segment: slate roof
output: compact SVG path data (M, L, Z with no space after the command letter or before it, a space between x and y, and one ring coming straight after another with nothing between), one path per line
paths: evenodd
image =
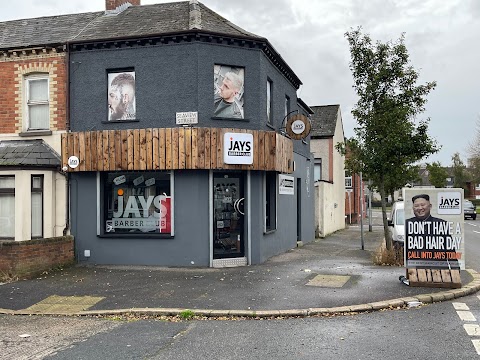
M310 106L314 113L311 117L311 123L312 129L310 134L312 138L333 137L335 133L336 126L338 114L340 110L340 105L327 105L323 106Z
M42 140L12 140L10 141L0 141L0 166L26 167L59 168L61 163L59 155L47 144Z
M112 39L119 39L185 32L191 30L193 26L190 22L190 6L189 1L136 6L131 6L116 15L106 15L104 11L16 20L4 22L0 22L0 49L7 49L46 45L47 44L60 44L73 41L78 42ZM199 10L197 19L201 31L209 32L237 37L243 37L265 39L240 28L199 2Z

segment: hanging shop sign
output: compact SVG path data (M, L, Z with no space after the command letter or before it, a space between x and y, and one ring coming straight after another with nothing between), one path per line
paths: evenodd
M293 139L298 140L306 138L309 134L311 130L311 125L309 119L305 116L300 114L296 114L289 118L286 125L286 131L289 136Z
M294 195L294 177L292 176L285 175L279 174L279 194L288 195Z
M224 162L226 164L245 164L249 165L253 164L253 135L246 133L225 133L224 136L224 148L223 146Z

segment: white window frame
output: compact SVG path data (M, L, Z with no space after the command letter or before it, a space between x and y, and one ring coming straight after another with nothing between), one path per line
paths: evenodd
M0 199L5 196L6 197L13 197L13 205L12 214L15 214L15 205L16 196L15 192L16 180L15 175L3 175L0 177L8 180L12 180L13 178L14 185L13 183L13 187L8 187L4 186L0 187ZM9 239L7 240L15 239L15 216L12 216L14 217L3 219L1 220L4 221L8 221L12 220L13 222L13 234L10 234L6 235L2 233L0 236L1 239Z
M272 80L268 78L266 84L266 98L267 96L266 103L266 110L267 124L273 126L273 82Z
M348 189L352 189L353 187L353 185L352 176L348 176L350 177L345 177L345 188Z
M322 162L322 158L315 158L314 161L314 182L322 180ZM316 173L316 169L319 169L319 176L317 180Z
M50 130L50 115L49 118L49 122L48 127L42 128L31 128L30 107L41 105L46 105L50 106L50 83L49 74L45 73L41 74L37 74L29 75L25 76L24 80L25 100L25 131L39 131ZM47 100L30 101L30 83L31 81L47 80Z

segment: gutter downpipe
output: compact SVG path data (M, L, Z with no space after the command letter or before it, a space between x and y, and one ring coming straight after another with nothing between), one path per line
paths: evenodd
M66 82L66 107L65 122L66 132L70 132L70 68L69 43L67 40L65 51L65 60ZM66 202L65 207L65 227L63 231L63 235L66 236L69 231L70 227L70 173L66 172L65 198ZM63 163L61 166L63 167Z

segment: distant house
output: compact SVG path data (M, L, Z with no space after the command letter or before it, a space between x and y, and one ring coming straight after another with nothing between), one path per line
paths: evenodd
M344 141L344 133L341 113L339 105L328 105L324 106L315 106L311 107L314 113L311 118L312 125L311 138L311 150L314 156L315 207L315 212L316 232L317 236L323 237L345 227L345 180L344 157L340 152L335 149L335 145Z

